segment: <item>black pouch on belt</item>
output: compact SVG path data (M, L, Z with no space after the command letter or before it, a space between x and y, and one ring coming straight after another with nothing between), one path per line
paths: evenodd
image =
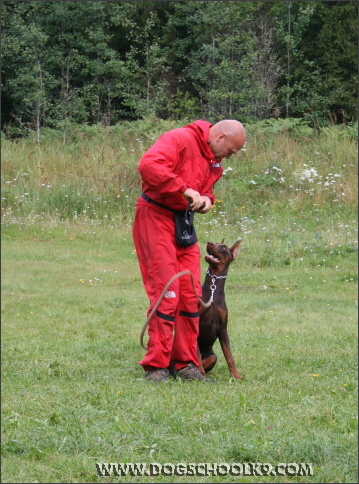
M175 234L176 242L179 246L186 247L193 245L197 242L197 236L195 230L194 223L194 215L195 213L190 210L188 205L186 211L175 211Z

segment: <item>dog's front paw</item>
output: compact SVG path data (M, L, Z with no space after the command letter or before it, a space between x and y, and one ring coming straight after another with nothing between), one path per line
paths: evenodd
M231 373L233 377L233 378L238 379L243 379L243 376L239 373L236 371L235 371L231 372Z

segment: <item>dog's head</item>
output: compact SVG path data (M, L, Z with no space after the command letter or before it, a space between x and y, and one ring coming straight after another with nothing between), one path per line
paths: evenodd
M216 243L208 242L206 247L207 251L207 255L205 257L206 262L210 265L211 269L215 272L219 272L228 267L231 262L235 259L238 253L241 240L238 240L232 247L228 247L223 243Z

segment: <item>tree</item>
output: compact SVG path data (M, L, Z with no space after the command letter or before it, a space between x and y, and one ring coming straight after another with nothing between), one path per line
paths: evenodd
M165 74L168 70L167 57L166 49L161 48L157 29L158 19L155 13L151 11L139 29L139 24L131 31L132 44L127 57L131 64L137 71L142 73L142 81L144 96L138 103L138 110L139 114L146 116L157 113L161 103L166 97L168 85L165 78Z
M50 106L49 90L54 83L54 80L47 68L46 57L43 47L48 37L36 24L35 19L37 11L37 5L24 4L22 3L11 8L5 8L4 15L4 22L7 27L3 36L3 63L6 59L7 64L3 72L6 82L2 90L12 99L12 108L9 114L14 119L23 127L28 130L35 130L37 142L40 140L40 128ZM20 64L21 68L17 69Z
M246 122L273 116L306 117L312 125L319 126L331 119L335 123L357 119L357 58L358 4L353 1L203 1L190 2L126 1L96 1L88 2L50 1L2 2L2 126L16 120L21 129L35 131L40 137L40 127L62 128L65 143L69 127L79 123L102 123L109 126L123 119L134 119L154 114L159 117L204 117L214 121L224 117L236 117Z
M251 88L251 96L253 100L254 114L257 119L265 119L271 115L276 104L279 80L282 71L278 54L275 50L275 36L274 31L275 19L269 14L268 5L263 4L259 9L250 26L251 37L255 40L252 44Z
M304 55L313 58L316 52L316 64L320 69L324 85L319 84L320 92L323 97L330 94L327 104L327 112L331 115L334 122L344 122L355 119L357 115L358 75L358 3L355 1L335 2L324 2L318 9L318 15L322 23L316 39L314 45L306 44L303 48Z
M201 2L201 10L196 12L192 19L194 32L194 37L198 36L203 43L191 54L187 72L196 87L201 100L202 109L207 116L215 120L225 117L239 117L245 120L253 119L262 111L270 110L276 87L276 75L275 58L272 52L272 44L269 21L265 25L265 14L262 15L262 30L252 28L265 2ZM264 91L268 88L269 80L261 69L263 61L266 61L265 68L269 69L268 75L272 75L271 93L265 100ZM257 50L265 45L267 58L261 57ZM207 34L205 38L203 32Z
M357 118L357 58L358 6L357 2L351 1L311 1L305 2L292 1L288 2L273 2L271 13L276 17L276 32L277 44L276 49L282 60L283 74L279 96L282 113L284 107L286 116L292 116L307 117L315 126L324 123L331 111L341 111L341 121L347 117L353 119Z

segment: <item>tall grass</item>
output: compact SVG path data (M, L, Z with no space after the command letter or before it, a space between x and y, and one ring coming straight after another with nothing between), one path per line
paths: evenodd
M247 146L236 156L222 162L226 172L214 189L218 198L210 214L196 216L196 225L204 238L217 227L219 240L223 238L220 234L228 232L230 240L241 237L258 249L251 254L253 264L259 266L300 264L303 259L317 262L318 257L327 262L334 250L339 252L355 250L357 238L357 134L353 126L324 128L319 134L298 120L271 120L246 127L248 134ZM165 130L184 125L185 121L165 121L149 119L105 128L101 126L81 126L72 132L65 146L59 132L48 130L43 132L40 145L33 138L18 141L2 140L2 219L4 226L27 226L41 223L45 226L74 222L85 231L101 224L111 227L131 225L136 200L141 190L141 183L137 168L141 156Z
M164 131L185 124L177 121L142 120L111 127L79 127L72 132L67 144L63 144L61 136L55 131L45 130L38 145L34 139L2 140L2 203L3 217L10 218L40 216L55 216L63 219L83 217L95 220L113 219L122 222L131 218L135 201L140 192L140 178L137 171L137 165L142 155ZM256 217L266 214L281 213L302 214L308 210L314 210L323 213L354 209L357 198L357 141L353 127L323 129L319 134L305 126L287 121L246 126L248 133L246 147L236 156L224 161L225 175L217 184L216 191L222 212L226 212L229 223L236 223L244 217Z

